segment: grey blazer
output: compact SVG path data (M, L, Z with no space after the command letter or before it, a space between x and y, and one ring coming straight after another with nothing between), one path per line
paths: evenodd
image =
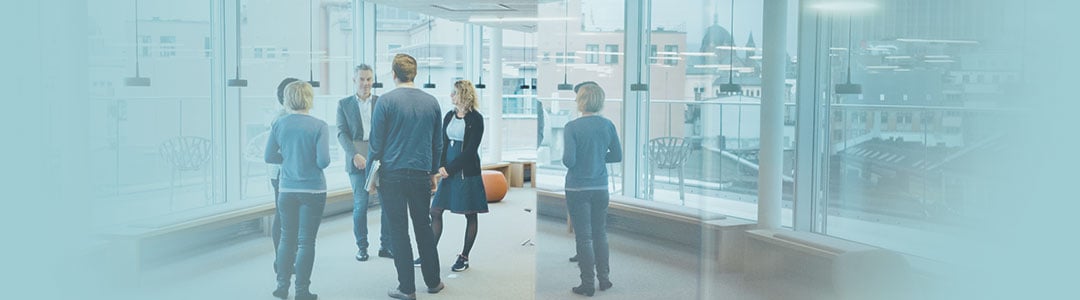
M356 95L352 95L339 100L338 104L336 125L338 129L337 138L345 153L345 164L347 173L352 174L356 174L362 171L356 168L352 163L352 157L358 153L366 157L369 155L368 150L368 141L364 141L364 130L358 105L357 103L358 99ZM370 102L373 112L378 96L372 95Z

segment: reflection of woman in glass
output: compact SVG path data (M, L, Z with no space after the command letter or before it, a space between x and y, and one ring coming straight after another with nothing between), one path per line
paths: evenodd
M275 268L277 275L277 287L272 294L278 298L287 299L291 276L295 273L295 300L315 300L318 296L310 292L310 279L314 260L315 240L326 201L326 183L324 170L330 163L328 126L326 122L309 115L309 111L313 105L313 89L307 82L299 81L288 84L285 89L285 105L291 113L278 119L272 126L264 157L267 163L282 164L277 212L281 219L281 234L280 243L276 253Z
M488 207L482 179L478 151L484 129L483 116L477 111L478 105L476 92L471 82L467 80L456 81L451 96L455 108L445 115L443 123L443 148L441 156L442 167L438 170L443 179L439 185L431 206L432 227L437 245L441 235L443 226L442 215L443 211L448 209L453 213L465 215L467 223L463 250L450 270L457 272L463 271L469 268L469 254L475 241L478 229L477 213L488 213Z
M564 128L564 151L562 160L567 169L564 186L568 209L574 230L581 284L571 290L575 293L592 297L596 289L595 282L599 280L599 287L601 291L611 288L608 245L606 233L606 215L609 201L607 163L622 161L621 147L614 124L608 119L598 115L604 104L604 92L596 83L585 83L575 89L577 106L582 116L566 124Z

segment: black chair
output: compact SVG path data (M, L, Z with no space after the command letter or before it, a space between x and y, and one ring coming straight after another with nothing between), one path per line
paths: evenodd
M690 144L685 139L677 137L661 137L650 140L646 146L646 152L650 161L648 192L649 199L652 200L655 182L655 173L657 169L678 170L679 190L680 198L685 205L684 184L684 175L683 166L691 150Z

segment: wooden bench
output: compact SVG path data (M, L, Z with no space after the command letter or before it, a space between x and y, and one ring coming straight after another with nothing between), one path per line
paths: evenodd
M159 261L170 256L193 250L209 243L221 242L215 239L235 238L232 236L212 237L216 235L228 235L252 226L240 226L244 223L259 226L264 235L269 235L270 227L277 206L271 200L260 204L242 206L225 204L220 206L206 207L172 215L142 220L110 228L100 234L107 242L107 252L112 254L118 269L124 272L123 277L128 280L136 278L139 272L145 269L148 262ZM327 215L339 213L347 207L351 211L352 203L352 189L347 189L327 193ZM200 242L184 243L190 240L196 240Z
M498 171L504 174L507 183L510 184L512 178L511 175L511 164L503 162L504 163L500 163L486 164L481 166L481 170L493 170Z
M879 292L897 288L888 283L877 282L869 278L880 278L884 276L895 276L899 278L910 275L911 271L906 258L901 254L872 246L815 233L793 231L785 229L757 229L747 231L746 234L752 242L747 249L751 254L746 261L752 276L764 277L780 274L796 274L810 282L844 295L850 295L864 292L865 288L872 287Z
M524 178L525 170L528 169L530 173L530 186L535 189L536 185L536 174L537 170L535 161L521 160L516 160L508 162L511 164L511 179L509 183L511 187L524 187Z
M690 248L701 249L703 245L716 245L710 243L722 241L727 233L744 230L755 223L749 221L729 217L722 214L677 205L613 195L609 204L609 215L608 224L609 228L646 236L652 238L676 243ZM566 205L565 194L561 191L537 190L537 209L539 215L559 219L566 219ZM718 247L708 246L709 250L723 250Z

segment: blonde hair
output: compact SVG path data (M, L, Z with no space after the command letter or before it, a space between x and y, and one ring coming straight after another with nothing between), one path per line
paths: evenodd
M476 91L472 83L468 80L459 80L454 83L454 89L460 100L464 105L466 112L476 111L479 107Z
M603 107L605 100L605 94L603 90L599 85L593 84L582 85L577 93L576 102L578 106L578 110L582 112L593 113L599 112Z
M313 106L313 91L312 86L307 82L301 81L297 81L287 85L284 92L286 109L287 108L292 112L310 110Z

